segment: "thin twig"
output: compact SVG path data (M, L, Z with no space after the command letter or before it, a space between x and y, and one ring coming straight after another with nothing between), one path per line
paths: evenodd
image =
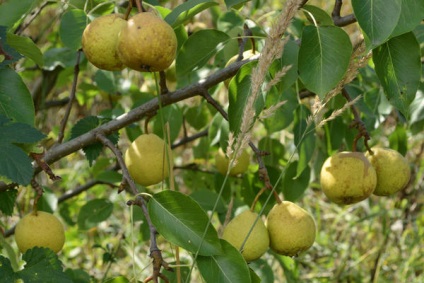
M352 151L357 151L357 144L358 140L362 137L364 137L364 143L368 152L372 155L373 153L371 149L368 144L368 140L370 140L370 136L368 132L364 123L360 117L360 113L356 106L352 104L353 105L350 105L351 110L354 116L354 121L351 126L351 127L356 128L359 132L357 136L355 138L353 142ZM353 101L352 100L350 96L345 87L343 87L342 90L342 94L346 99L349 102Z
M69 97L69 101L66 110L65 115L62 119L58 136L58 143L62 143L67 122L69 118L72 107L73 104L75 99L76 94L77 80L78 82L79 67L82 50L83 49L81 49L77 51L77 56L76 63L74 67L74 76L71 91Z

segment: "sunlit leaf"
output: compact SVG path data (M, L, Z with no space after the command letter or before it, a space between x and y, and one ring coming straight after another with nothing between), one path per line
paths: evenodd
M209 218L203 209L194 200L179 192L166 190L159 193L155 194L148 204L149 214L153 223L159 232L166 240L187 250L193 253L197 253L207 256L221 254L221 245L217 233L212 225L208 224Z
M349 37L343 29L335 26L326 26L322 27L308 26L303 29L301 46L299 52L299 74L302 81L309 90L318 94L321 99L333 88L334 88L343 77L348 67L352 50L352 46Z

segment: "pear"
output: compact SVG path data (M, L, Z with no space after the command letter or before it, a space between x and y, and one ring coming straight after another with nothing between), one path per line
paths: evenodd
M341 205L346 204L353 204L368 198L375 190L377 182L377 172L362 152L349 152L345 151L334 154L327 159L322 166L320 174L320 181L322 189L327 198L331 201Z
M267 230L261 218L258 218L258 214L249 210L246 210L231 220L224 229L222 238L228 242L236 248L240 250L242 247L241 254L248 263L259 258L268 250L269 244L269 239ZM248 233L253 225L253 228L250 234ZM245 242L243 249L242 245ZM244 239L248 236L247 240Z
M372 155L368 152L364 153L375 169L377 174L377 183L376 188L373 193L378 196L388 196L396 193L406 187L411 177L411 171L408 162L405 157L398 152L392 149L382 148L372 148Z
M128 20L127 24L121 31L118 39L117 50L120 60L128 67L132 69L144 72L153 72L165 70L170 66L176 57L177 43L177 39L172 27L158 16L151 12L142 12L132 17Z
M235 162L233 167L230 170L229 175L232 176L238 176L236 175L242 174L246 172L249 166L250 162L250 156L247 150L242 150L242 151ZM215 164L217 169L222 175L226 175L231 160L225 154L221 148L219 148L219 149L215 156Z
M136 138L131 144L125 153L124 159L129 172L129 173L136 183L144 186L148 186L156 184L162 181L169 176L169 170L173 167L172 150L161 138L154 134L143 134Z
M65 238L64 227L58 218L52 214L41 211L35 211L24 216L18 223L15 230L15 240L20 251L24 253L29 249L36 247L42 247L49 248L57 253L62 249L65 242Z
M118 35L121 30L127 23L121 14L111 14L96 18L84 29L82 37L82 47L87 60L100 69L112 71L116 71L124 69L124 65L120 60L116 51L116 48L118 40Z
M276 253L287 256L295 256L311 247L315 241L316 233L316 224L311 214L294 203L287 201L283 201L283 202L274 206L270 211L267 216L266 226L269 234L270 242L270 246Z

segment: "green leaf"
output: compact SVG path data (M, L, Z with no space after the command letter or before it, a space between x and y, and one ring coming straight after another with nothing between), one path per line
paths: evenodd
M268 154L262 157L265 165L277 167L284 158L285 148L283 144L277 139L268 136L261 139L258 144L258 148L263 151L268 153Z
M236 75L230 82L228 89L229 103L228 112L230 131L236 135L240 131L240 127L242 122L243 114L246 110L245 107L251 95L251 73L253 69L257 62L251 62L246 64L241 68ZM263 109L264 105L264 98L260 93L255 103L255 113L257 114Z
M76 9L72 9L64 13L61 19L59 30L59 34L61 39L65 46L73 50L77 50L81 48L81 44L82 36L84 30L87 24L88 20L87 16L83 10Z
M0 279L0 282L4 283L13 282L17 282L15 281L19 278L18 277L14 272L9 259L0 255L0 274L2 275Z
M328 92L336 86L338 82L342 79L348 67L352 50L352 45L348 35L341 28L334 26L314 27L316 26L306 26L303 31L301 44L299 52L299 63L298 61L299 74L302 81L309 90L318 94L322 100Z
M68 48L54 48L47 50L44 54L44 69L51 71L60 66L64 68L71 67L75 66L76 62L77 55L76 51L72 50Z
M7 43L13 48L19 52L19 53L32 60L40 67L42 67L44 62L43 55L40 50L37 46L30 38L22 36L19 36L8 32L7 37Z
M108 219L112 213L113 209L113 203L106 199L95 199L88 202L83 206L81 208L78 217L78 228L82 230L87 230L95 226L99 223Z
M249 269L244 259L239 251L230 244L224 240L221 240L221 245L223 250L222 254L210 256L199 256L196 262L200 272L205 282L236 283L247 283L251 282Z
M271 267L269 263L265 260L263 259L259 259L249 263L250 268L254 271L261 280L260 282L263 283L271 283L275 282L274 272Z
M95 117L97 116L87 116L77 122L74 126L71 131L71 139L73 139L88 132L109 121L110 119ZM103 148L103 143L97 142L83 148L84 153L85 153L91 167L93 162L100 154ZM107 137L112 143L116 145L119 139L119 132L114 132L114 133L107 136Z
M4 191L0 191L0 210L3 214L7 216L11 216L13 214L13 210L15 202L18 192L16 189L11 189Z
M227 9L229 9L235 6L237 6L244 3L251 1L249 0L224 0L224 1L226 5Z
M409 106L414 99L420 82L421 74L420 47L413 33L410 32L393 38L391 38L388 42L373 50L373 59L375 66L375 70L383 88L388 101L404 115L409 118Z
M42 248L36 247L26 251L23 255L22 259L26 262L24 269L18 272L17 273L20 279L21 279L25 282L38 282L53 283L57 282L70 283L72 282L68 276L63 272L62 265L63 265L56 254L51 250L47 248Z
M212 191L204 189L200 189L200 190L194 192L190 194L190 197L194 200L206 211L212 211L213 208L217 199L218 199L218 194ZM225 213L227 209L225 203L222 198L219 198L216 210L217 213Z
M313 24L315 23L315 21L318 26L330 25L328 26L334 25L333 21L330 15L319 7L311 5L304 5L302 8L306 17L309 21L309 22ZM312 20L311 13L313 17L313 19Z
M307 168L310 160L311 160L314 153L315 147L315 132L311 129L313 129L312 124L308 124L306 121L308 117L311 113L307 107L301 104L296 110L295 116L295 120L293 128L294 136L294 141L297 149L298 155L298 160L296 177L299 177L303 170Z
M20 147L18 145L34 143L45 137L42 133L29 125L12 121L3 115L0 115L0 130L2 134L0 137L0 176L4 176L10 180L19 184L28 185L33 175L32 161L28 156L26 152Z
M266 98L266 104L267 108L272 106L276 104L281 101L287 101L270 117L266 118L263 122L265 126L269 133L272 133L280 131L288 127L293 121L294 117L293 112L298 107L299 103L296 92L294 88L290 88L286 90L279 93L269 93Z
M371 50L374 48L385 42L390 36L397 24L401 13L401 4L402 0L351 0L355 17L366 36L366 40Z
M107 71L98 69L100 70L97 70L94 76L94 81L99 89L100 89L106 92L106 93L113 94L117 93L116 76L114 72Z
M158 231L166 240L187 250L193 253L199 252L199 255L203 255L207 256L221 254L221 245L216 231L213 226L209 222L209 218L203 209L194 200L180 192L165 190L154 195L148 204L149 214L152 222Z
M44 187L43 188L43 194L37 203L37 209L40 211L45 211L51 213L52 213L57 210L58 203L58 199L55 194L51 189Z
M13 63L24 57L11 46L8 44L7 39L6 41L8 35L6 26L0 26L0 69L4 68Z
M0 26L6 26L10 28L11 27L22 18L23 15L29 12L32 8L32 7L36 2L32 0L9 0L0 5Z
M285 172L283 180L283 189L284 199L292 202L297 200L301 197L308 187L310 182L310 168L306 166L298 177L297 175L298 165L298 161L294 161L287 166Z
M173 9L172 12L167 15L164 20L173 27L175 28L189 20L197 14L206 9L213 6L219 5L218 2L210 0L191 0L184 2L178 6Z
M190 125L191 126L197 130L199 130L203 128L208 125L211 117L210 116L210 112L209 110L206 102L202 101L201 105L196 105L187 109L184 114L184 116L186 120Z
M177 78L182 77L190 76L190 72L198 69L204 66L208 61L211 58L222 48L225 41L229 40L229 36L225 33L215 30L209 29L211 30L201 30L197 32L192 35L185 41L180 50L177 56L176 61Z
M173 142L178 136L182 127L183 121L183 116L182 111L178 105L172 103L172 105L159 109L157 114L153 120L154 121L153 130L154 133L159 136L163 136L166 135L166 124L170 125L169 126L170 132L170 141L168 142Z
M88 283L92 282L91 279L90 275L84 270L82 269L66 269L65 272L70 279L71 279L73 283ZM122 281L121 283L123 283Z
M33 101L30 93L27 87L20 76L13 70L9 68L0 69L0 113L18 122L27 123L25 124L34 125L34 121L35 113Z
M391 35L393 37L414 30L415 27L419 25L424 16L424 1L408 0L402 0L401 7L401 13L396 27Z
M395 131L394 131L390 134L389 139L390 148L395 150L402 154L402 155L406 155L408 148L408 135L407 130L404 126L400 125L397 125Z

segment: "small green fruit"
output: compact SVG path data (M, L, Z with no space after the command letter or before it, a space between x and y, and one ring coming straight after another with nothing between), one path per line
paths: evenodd
M377 182L377 175L374 168L362 152L349 152L340 152L328 158L323 164L320 175L320 181L323 192L327 196L329 200L339 204L353 204L368 198L375 190Z
M167 146L164 141L156 135L152 134L143 134L136 138L130 145L125 154L125 163L131 176L134 180L137 183L144 186L148 186L156 184L162 181L169 176L169 169L173 167L172 151L168 144Z
M398 152L392 149L378 148L372 148L373 156L368 152L365 154L375 169L377 174L377 185L374 194L380 196L389 196L403 189L409 182L411 175L411 171L407 160Z
M15 240L20 251L24 253L29 249L36 247L42 247L49 248L57 253L62 249L65 241L64 227L58 218L52 214L41 211L29 213L21 219L16 226L15 231Z
M266 227L261 219L258 219L258 214L249 210L247 210L233 218L224 229L222 238L227 241L236 248L240 250L240 249L253 225L253 228L242 249L241 253L247 262L253 261L259 258L268 250L269 244L269 236Z
M165 70L169 67L176 57L177 39L173 29L169 24L153 13L149 12L143 12L134 16L129 19L126 26L120 31L118 42L117 49L120 60L128 67L132 69L144 72L153 72Z
M82 47L87 60L100 69L112 71L122 70L125 67L118 57L116 50L118 39L118 35L121 30L128 23L123 19L123 15L119 14L111 14L109 15L101 16L92 21L85 29L82 36Z
M250 157L249 153L245 150L242 150L242 151L235 164L231 169L229 173L230 176L235 176L241 174L242 174L247 171L248 168L250 163ZM215 156L215 164L217 169L222 175L226 175L231 161L225 154L221 148L220 148Z
M297 205L288 201L283 201L283 202L274 206L270 211L267 217L266 226L268 230L270 241L270 246L276 253L287 256L295 256L311 247L315 241L316 231L316 227L315 222L311 214L310 214L305 210Z

